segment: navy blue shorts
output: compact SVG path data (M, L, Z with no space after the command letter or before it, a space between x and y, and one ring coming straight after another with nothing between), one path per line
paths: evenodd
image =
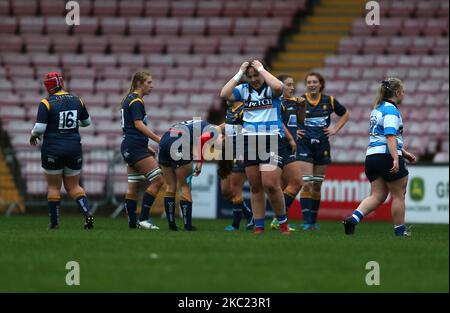
M312 163L316 165L326 165L331 163L330 148L330 144L328 138L320 139L301 138L297 142L297 148L298 160L309 163Z
M149 151L148 147L148 143L140 142L133 141L125 138L122 142L121 147L121 153L124 160L129 166L132 166L141 160L154 155Z
M369 181L371 182L375 180L381 176L385 181L389 182L397 180L403 178L409 174L403 157L399 155L399 170L397 173L393 174L390 173L390 168L391 170L393 164L393 160L390 154L375 154L366 156L365 163L365 173Z
M287 147L282 150L284 154L283 157L283 165L285 166L293 162L299 161L297 152L293 153L290 145L287 139L285 138L283 138L282 140L283 144ZM298 147L297 150L298 152Z
M278 144L276 148L271 147L271 141L274 137L270 135L260 135L256 136L244 136L244 167L247 167L262 164L272 164L278 166L279 168L283 168L283 160L289 156L289 150L286 146L285 142L283 142L282 138L277 135L275 135ZM264 139L257 137L261 137L264 136Z
M50 142L44 140L41 151L41 165L48 174L59 174L63 173L67 176L72 176L80 173L82 166L82 150L81 143L77 142L72 142L66 141L62 143Z
M189 143L185 143L184 146L189 145L190 149L189 153L182 151L182 147L181 142L176 143L180 138L171 136L170 132L166 132L161 138L159 145L159 150L158 161L160 165L168 167L177 168L190 163L193 161L192 150L192 145ZM172 149L172 154L170 153Z

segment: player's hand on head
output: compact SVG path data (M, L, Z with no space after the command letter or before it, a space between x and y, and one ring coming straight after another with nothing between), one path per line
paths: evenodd
M249 65L249 62L245 61L247 62L242 63L241 67L240 65L240 70L245 73Z
M253 61L252 61L251 65L255 70L259 71L260 68L264 66L262 64L259 60L255 60Z

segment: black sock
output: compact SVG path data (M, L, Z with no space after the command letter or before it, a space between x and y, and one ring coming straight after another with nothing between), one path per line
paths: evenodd
M79 208L85 216L87 216L91 215L90 212L90 208L86 195L83 195L76 198L76 202Z
M182 211L184 224L185 229L191 229L192 227L192 201L180 200L180 207Z
M245 201L241 201L243 202L238 204L242 209L243 214L244 216L247 220L247 222L251 220L253 218L253 214L251 209L248 207L246 202Z
M125 198L125 207L127 212L128 218L129 227L135 228L137 220L136 222L137 217L136 214L137 200L133 199Z
M147 192L145 192L143 198L141 212L139 220L142 221L148 220L149 218L150 210L155 200L155 196L154 196Z
M175 197L171 196L165 196L164 199L164 204L166 216L170 227L174 227L176 225L175 220Z
M233 212L233 219L232 226L237 229L239 228L242 215L243 212L242 209L238 209L238 207L235 203L234 205Z
M296 197L291 194L284 192L284 196L286 211L286 215L290 207L294 201Z
M59 214L60 204L60 200L55 201L51 200L53 201L48 201L48 203L49 213L51 226L54 226L59 224Z

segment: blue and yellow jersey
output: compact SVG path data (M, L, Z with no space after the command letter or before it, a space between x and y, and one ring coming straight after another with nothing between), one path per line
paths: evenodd
M403 130L403 122L399 111L395 104L388 101L384 101L372 111L370 117L370 142L367 149L366 155L377 154L390 154L387 144L386 136L393 135L391 136L396 136L398 154L402 156L403 140L402 136Z
M140 141L144 142L148 145L148 137L143 134L135 127L134 122L137 120L141 120L146 126L148 120L144 106L144 102L137 93L130 93L122 100L121 109L121 125L125 139L136 141Z
M300 124L300 129L304 129L305 133L304 138L313 139L323 139L327 138L324 132L324 128L330 127L331 119L330 117L333 112L339 116L343 116L347 111L345 107L336 100L333 96L329 96L324 94L319 94L319 95L316 101L312 100L306 93L303 97L304 97L306 101L306 106L305 119L303 124Z
M296 133L300 122L304 122L298 120L300 115L304 116L304 111L305 105L304 103L300 104L297 98L284 98L283 96L282 103L282 116L283 122L291 135L294 139L298 137Z
M228 136L237 136L240 131L241 133L243 122L243 109L244 107L243 102L235 102L233 106L228 106L226 113L225 120L225 135Z
M36 123L47 124L44 136L44 143L55 142L60 143L77 141L75 142L80 142L81 138L79 132L79 121L83 121L89 119L89 115L85 106L80 98L64 91L61 91L50 95L46 98L41 100L38 110Z
M259 90L253 89L248 83L244 83L234 88L233 93L235 100L244 102L243 125L243 135L273 135L275 134L284 137L284 131L281 118L281 96L274 96L270 87L265 82Z

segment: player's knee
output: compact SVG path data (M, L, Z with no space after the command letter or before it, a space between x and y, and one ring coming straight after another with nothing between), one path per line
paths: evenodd
M151 182L151 187L154 187L152 188L159 191L162 186L163 186L164 182L164 180L162 176L161 175L157 177Z
M291 193L296 194L299 192L302 187L302 179L298 178L295 178L291 180L288 185L285 189L286 190L287 190Z
M56 198L60 198L60 190L59 190L55 188L53 188L49 186L47 193L47 198L54 198L52 199Z
M263 185L264 191L269 194L273 194L277 192L278 188L279 190L280 188L281 187L275 184L271 181L269 182L264 182Z

